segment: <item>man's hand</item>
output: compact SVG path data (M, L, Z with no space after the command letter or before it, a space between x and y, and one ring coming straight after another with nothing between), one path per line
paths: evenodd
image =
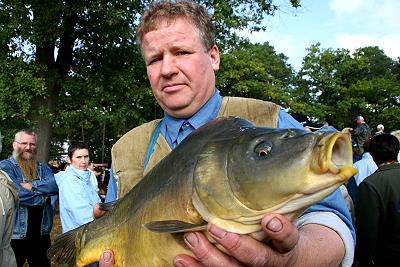
M338 234L331 229L321 225L315 224L310 224L306 225L299 230L284 216L277 214L265 215L261 223L263 231L270 240L269 242L265 243L258 241L247 235L241 235L227 232L213 225L209 224L208 229L209 234L214 238L217 243L224 247L228 254L224 253L208 241L207 237L202 232L191 232L185 234L185 242L192 251L196 258L186 255L181 254L176 256L173 261L174 265L178 267L193 266L191 267L210 266L244 266L248 265L253 266L338 266L342 260L344 255L344 246L342 241ZM111 251L105 251L102 255L99 262L101 267L109 267L113 265L114 258ZM110 261L106 261L104 255L107 252L107 257L111 255Z
M208 232L215 240L218 243L224 247L229 255L222 252L210 243L204 234L198 232L185 234L185 241L194 254L197 258L197 260L187 255L179 255L174 258L174 264L179 267L188 266L241 266L245 265L256 266L288 266L297 260L298 255L297 244L299 240L299 233L296 227L288 220L284 216L278 215L270 215L263 218L262 222L263 230L271 240L268 245L254 239L247 235L241 235L227 232L211 224L208 227Z
M26 189L30 191L32 191L32 185L28 182L24 182L19 184L21 185L21 186Z
M286 217L276 214L271 214L265 216L262 220L262 227L264 232L270 240L266 243L260 242L247 235L241 235L227 232L218 228L213 225L208 225L208 231L215 241L224 247L228 254L224 253L209 242L205 235L198 232L185 234L185 241L194 254L196 259L187 255L179 255L174 258L174 263L176 267L193 266L272 266L338 266L344 255L344 246L342 241L336 232L324 226L315 224L305 225L302 229L298 230Z
M93 217L94 219L102 217L105 213L106 211L100 209L100 207L99 203L96 203L93 207Z
M99 267L109 267L113 266L115 259L114 261L114 256L112 251L111 250L107 250L102 253L102 254L99 261Z

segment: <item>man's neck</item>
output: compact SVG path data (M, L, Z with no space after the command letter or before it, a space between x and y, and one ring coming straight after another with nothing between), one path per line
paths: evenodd
M387 161L380 164L379 167L385 166L386 165L390 165L397 162L396 160L389 160L391 161Z

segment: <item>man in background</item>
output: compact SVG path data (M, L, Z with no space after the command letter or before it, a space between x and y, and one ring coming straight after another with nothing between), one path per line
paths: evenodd
M23 129L16 133L13 143L13 155L8 159L0 161L0 168L7 173L14 183L18 188L19 204L15 212L12 238L11 245L16 256L17 266L22 267L27 259L29 267L43 267L50 266L50 262L47 258L46 251L51 246L50 234L53 223L53 210L50 197L58 194L58 188L56 184L52 170L45 164L36 160L37 146L36 148L37 137L36 133L30 129Z
M378 124L377 127L377 132L375 132L375 135L384 134L385 133L384 130L384 125L382 124Z
M360 156L364 153L363 147L364 143L371 137L371 130L370 128L362 116L357 116L356 119L357 126L352 133L353 138L357 145L358 149L358 153Z
M399 214L400 192L400 165L397 160L397 156L399 152L399 140L394 136L390 134L382 134L373 137L370 142L370 153L378 166L378 168L373 174L366 178L360 183L357 203L356 208L356 231L357 235L356 250L356 260L359 264L358 266L398 266L400 259L400 218Z

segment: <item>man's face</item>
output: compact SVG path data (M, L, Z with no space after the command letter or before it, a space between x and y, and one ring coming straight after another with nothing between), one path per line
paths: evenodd
M210 98L213 94L215 86L215 76L214 71L218 70L220 61L218 48L214 45L208 52L204 47L197 30L193 25L184 19L177 19L169 24L166 22L160 22L155 30L148 32L143 36L142 49L147 69L147 73L152 89L154 95L160 105L169 115L179 118L186 118L191 116L199 110Z
M13 149L15 153L21 157L26 160L32 159L35 157L36 153L36 141L35 136L26 134L24 133L20 133L16 138L13 143Z

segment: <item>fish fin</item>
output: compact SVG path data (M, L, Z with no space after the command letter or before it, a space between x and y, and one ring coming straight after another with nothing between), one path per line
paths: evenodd
M118 200L115 200L115 201L104 203L99 203L99 207L101 211L103 211L107 212L111 210L115 207L118 202Z
M202 231L206 230L207 224L206 220L201 224L193 224L177 220L165 220L163 221L152 221L142 225L146 228L152 231L163 233L179 233L183 232Z
M47 254L48 258L53 262L61 264L68 264L68 266L76 266L76 249L75 242L76 238L80 231L80 228L78 228L67 232L57 237L50 248L48 249Z

